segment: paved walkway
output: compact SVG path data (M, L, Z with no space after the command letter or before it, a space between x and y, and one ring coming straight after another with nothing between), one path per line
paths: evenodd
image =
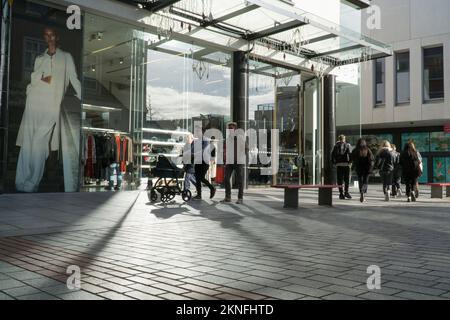
M429 190L424 192L417 203L407 204L404 199L392 200L387 207L380 192L372 190L367 204L361 205L357 199L349 201L336 200L334 208L318 207L316 191L300 190L300 209L292 210L282 209L282 191L270 189L253 189L248 192L244 205L218 204L224 193L219 191L215 199L185 204L179 201L169 205L150 205L144 192L0 195L0 299L446 299L450 298L450 200L431 200ZM374 264L381 268L381 290L367 289L367 267ZM81 290L70 290L66 284L68 267L73 265L81 267Z

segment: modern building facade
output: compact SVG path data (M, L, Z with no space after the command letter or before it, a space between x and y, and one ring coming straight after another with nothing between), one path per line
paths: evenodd
M402 147L408 139L413 139L424 158L425 172L420 182L450 182L450 35L450 21L447 16L450 11L450 2L445 0L420 1L416 0L372 0L372 4L380 13L380 28L368 28L366 23L363 23L363 33L392 45L394 52L392 56L368 62L362 64L361 74L362 84L361 90L362 100L361 122L364 135L370 136L374 142L386 139Z
M96 0L54 1L2 0L2 31L1 170L1 190L5 192L24 191L18 189L18 163L24 159L24 146L18 143L18 136L25 120L36 120L40 106L57 94L63 99L55 104L59 114L46 133L54 140L40 176L35 169L43 162L30 156L27 161L38 192L102 191L107 184L110 169L105 155L112 145L119 146L113 183L117 183L122 172L124 188L138 188L150 175L159 155L177 159L188 135L194 131L197 121L204 127L223 131L230 120L238 122L241 128L261 130L279 129L280 150L276 154L271 151L272 137L259 143L250 156L266 155L280 163L279 173L268 177L261 174L266 165L258 162L246 169L249 184L269 185L273 183L322 183L329 178L328 152L335 141L336 119L345 119L351 126L352 133L360 133L360 96L352 103L347 103L360 88L359 63L392 54L390 46L361 35L359 31L366 1L303 1L231 0L226 2L213 0L154 1L144 5L138 1ZM42 34L50 32L56 36L59 50L54 57L47 57L48 41ZM51 77L59 72L68 76L67 65L71 68L71 76L63 77L64 85L59 92ZM31 143L30 148L47 149L45 143ZM81 87L81 96L77 91L78 81ZM40 91L33 95L35 84ZM50 93L46 85L55 86Z

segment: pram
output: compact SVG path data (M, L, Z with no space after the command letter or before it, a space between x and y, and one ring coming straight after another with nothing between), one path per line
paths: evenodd
M182 199L186 202L190 200L192 196L190 190L183 190L180 179L184 178L184 170L179 168L166 157L160 154L157 161L156 166L151 172L152 176L158 178L154 185L150 179L147 188L148 197L151 202L156 202L158 199L158 192L160 195L161 202L166 203L173 200L176 195L181 195Z

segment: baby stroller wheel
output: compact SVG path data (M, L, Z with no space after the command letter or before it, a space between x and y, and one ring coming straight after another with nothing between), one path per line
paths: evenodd
M174 193L171 189L167 195L167 202L172 201L175 197L176 196L175 191Z
M165 193L161 194L161 200L164 204L165 203L171 200L169 200L169 195Z
M155 190L151 190L149 193L149 195L150 201L155 202L158 200L158 196Z
M191 200L192 195L190 190L184 190L182 193L182 197L183 201L187 202Z

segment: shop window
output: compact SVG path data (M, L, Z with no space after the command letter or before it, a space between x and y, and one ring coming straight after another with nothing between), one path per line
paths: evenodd
M444 70L443 51L443 47L441 46L439 47L423 49L423 62L424 68L423 72L424 92L424 98L425 102L444 98Z
M375 105L381 105L385 103L385 58L381 58L383 59L376 59L375 62Z
M406 103L410 102L410 55L409 51L407 52L397 53L396 56L396 100L397 104Z
M430 134L427 132L419 132L415 133L403 133L402 136L402 144L401 149L403 149L406 143L411 140L413 141L415 145L417 150L420 152L429 152L430 150Z
M446 182L450 182L450 158L440 157L435 157L433 160L433 182L440 183Z
M375 135L368 135L363 137L366 141L369 147L374 154L375 155L380 149L381 148L384 141L389 141L391 144L393 141L393 135L391 134L377 134Z
M430 135L430 147L432 152L441 152L450 151L450 133L442 132L432 132Z

